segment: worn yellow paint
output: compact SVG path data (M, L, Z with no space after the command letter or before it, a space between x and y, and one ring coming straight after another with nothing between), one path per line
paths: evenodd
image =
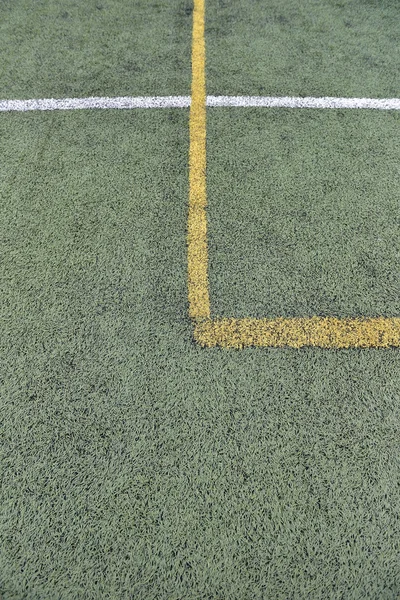
M192 52L192 90L190 116L189 196L188 231L188 285L189 315L193 319L195 340L204 347L244 348L249 346L264 347L294 347L315 346L323 348L387 348L400 346L400 318L387 318L383 317L369 318L304 317L264 319L248 318L236 319L232 318L212 319L210 315L210 306L208 272L206 170L206 104L204 24L205 20L205 0L194 0Z
M381 317L360 319L325 317L312 317L310 318L291 318L257 319L253 318L204 320L197 322L195 326L195 338L202 346L209 347L243 348L248 346L265 347L270 346L299 348L305 346L315 346L323 348L362 348L373 347L386 348L400 346L400 318L387 318Z
M206 199L206 98L205 73L204 0L194 0L193 22L192 57L192 90L190 114L190 145L189 168L189 206L187 239L188 243L188 292L190 316L195 319L210 317L210 308L208 274L208 264Z

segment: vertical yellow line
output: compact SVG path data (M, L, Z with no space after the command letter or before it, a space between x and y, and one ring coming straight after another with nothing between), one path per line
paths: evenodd
M189 189L188 241L188 286L189 314L194 319L210 318L210 310L208 274L207 224L206 207L207 203L206 192L206 96L205 73L205 37L204 33L205 11L205 0L194 0L192 48L192 89L190 115Z

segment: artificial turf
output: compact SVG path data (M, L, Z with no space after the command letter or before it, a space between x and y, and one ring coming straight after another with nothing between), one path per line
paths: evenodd
M400 354L398 350L247 349L239 351L202 348L194 343L187 300L188 109L119 111L81 111L0 115L1 367L0 593L3 600L59 600L358 599L397 599L400 594L400 490L399 486ZM400 314L390 281L398 287L397 135L398 117L390 113L294 112L209 109L208 154L210 261L211 298L216 312L301 311L327 310ZM190 88L190 6L182 1L145 3L105 2L104 9L147 15L152 24L160 13L160 37L165 23L184 45L176 49L184 69L159 64L162 51L155 42L143 43L140 58L147 63L146 76L126 82L123 71L107 86L114 69L104 66L97 88L85 83L96 78L90 62L76 85L70 81L68 62L59 65L55 82L48 67L31 78L22 63L14 89L10 72L2 64L2 97L53 95L187 93ZM281 266L283 281L261 259L272 261L268 239L286 235L294 218L308 222L308 247L321 246L313 276L300 280ZM6 22L31 21L33 31L45 10L55 11L56 3L4 3L1 7ZM331 293L325 279L313 281L327 263L332 266L341 295L337 303L324 305L323 293ZM243 11L244 3L207 2L209 29L214 9ZM338 235L324 247L324 231L310 212L324 202L318 217ZM268 275L286 298L264 286L274 309L266 307L260 278ZM344 183L329 203L319 188L335 183L335 172ZM358 287L347 285L352 266L351 247L340 242L351 237L358 262L353 272ZM224 69L218 93L254 93L254 89L225 88L228 75ZM267 154L266 136L271 147L285 154L281 170ZM347 198L357 230L348 236ZM87 37L101 66L103 58L88 29ZM41 37L51 36L56 20L49 19ZM385 240L370 257L372 236ZM217 53L210 38L210 78ZM250 3L248 12L268 10L264 3ZM272 212L276 219L266 234L265 225ZM247 264L261 265L254 279ZM364 185L365 205L356 189ZM284 201L285 181L292 195ZM299 169L299 153L307 170ZM337 259L332 265L327 246ZM340 282L340 265L347 276Z
M329 316L349 317L396 316L400 314L399 239L400 215L399 208L400 186L399 166L400 154L400 120L397 111L389 112L364 110L268 109L219 108L208 110L208 203L210 287L213 314L226 317Z
M160 1L138 0L86 0L82 2L71 0L3 0L0 4L0 46L2 58L0 69L0 95L2 99L57 97L170 95L190 94L190 61L192 4L187 0Z
M209 94L291 96L399 97L399 77L400 47L398 41L399 4L397 0L281 0L208 0L207 5L206 37L207 45L207 86Z

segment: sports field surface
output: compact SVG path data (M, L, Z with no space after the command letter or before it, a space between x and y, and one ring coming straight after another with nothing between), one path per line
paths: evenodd
M0 599L5 600L393 600L400 595L400 4L393 0L5 0L0 3L0 291L0 325Z

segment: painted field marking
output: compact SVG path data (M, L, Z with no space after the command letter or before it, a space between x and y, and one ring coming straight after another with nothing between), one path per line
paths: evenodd
M389 318L383 317L359 319L352 318L316 317L280 318L269 319L243 318L239 319L231 318L196 320L194 326L194 334L196 341L205 347L245 348L250 346L263 347L287 347L298 348L306 346L341 349L348 348L384 348L400 346L400 318Z
M0 112L20 112L66 110L99 109L173 108L187 108L191 106L191 96L150 96L134 97L126 96L120 97L53 98L18 100L0 100ZM381 99L367 98L313 97L302 97L244 96L206 96L206 107L238 107L249 108L253 107L276 108L310 108L395 110L400 110L400 98Z
M261 96L207 96L207 107L232 107L287 108L349 109L400 110L400 99L396 98L383 99L365 98L323 97L291 97L287 96L283 97Z
M190 106L190 96L170 96L160 97L97 97L75 98L64 98L58 99L52 98L20 100L0 100L0 112L14 112L68 110L87 109L124 109L147 108L185 108Z
M192 94L189 124L190 130L189 169L189 200L187 233L188 251L188 284L189 314L192 319L210 319L210 308L208 274L207 221L206 207L207 203L206 188L206 99L205 76L204 0L195 0L193 14L192 65Z
M244 348L249 346L268 347L291 347L316 346L324 348L384 348L400 346L400 317L390 318L381 317L369 318L304 317L265 319L244 318L240 319L229 318L213 319L210 313L210 306L208 273L206 171L206 103L205 80L205 39L204 32L205 10L205 0L194 0L192 50L192 99L190 113L189 200L188 225L188 286L189 314L193 321L195 340L204 347ZM260 103L253 106L265 106ZM256 103L261 99L253 99ZM223 97L225 103L228 97ZM307 101L316 99L301 99Z

